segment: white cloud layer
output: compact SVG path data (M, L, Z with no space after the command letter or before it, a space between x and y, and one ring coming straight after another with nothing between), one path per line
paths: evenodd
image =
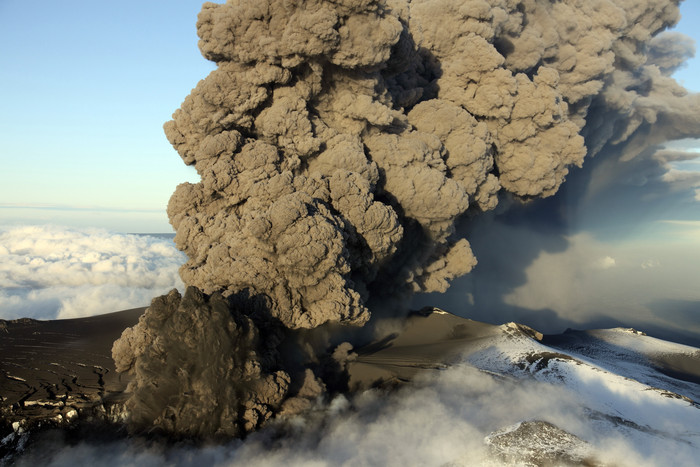
M115 233L100 229L77 229L45 225L16 227L0 229L0 319L12 319L23 317L42 319L71 318L89 316L148 305L153 297L164 293L173 288L184 289L178 274L178 268L187 259L175 247L170 239L139 235Z

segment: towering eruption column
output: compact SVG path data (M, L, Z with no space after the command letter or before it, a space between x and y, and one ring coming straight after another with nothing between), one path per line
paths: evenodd
M446 291L452 278L468 273L477 264L467 240L456 235L455 222L469 211L476 214L494 208L501 188L523 199L554 194L572 165L580 165L586 153L582 132L600 147L612 138L588 122L594 111L614 106L621 125L649 117L650 111L623 110L620 102L607 93L645 63L649 39L678 18L677 1L627 1L471 0L308 0L231 0L224 4L205 3L197 21L200 51L218 67L196 87L165 125L166 135L186 164L194 166L202 181L178 186L167 207L177 246L189 256L179 273L189 287L183 298L176 291L155 299L136 327L127 330L112 348L118 370L134 375L129 387L130 424L137 429L154 425L168 431L190 435L239 435L257 428L276 413L295 410L323 391L323 383L310 368L292 368L280 356L279 346L291 332L331 323L362 325L368 321L374 298L399 307L412 292ZM644 121L625 132L632 136Z

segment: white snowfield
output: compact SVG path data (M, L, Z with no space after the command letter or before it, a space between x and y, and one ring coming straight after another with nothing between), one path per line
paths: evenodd
M658 459L649 459L652 454L667 452L666 465L686 465L690 459L700 459L700 386L697 382L697 371L700 354L699 349L654 338L634 330L621 328L562 334L546 345L504 324L502 335L466 357L468 363L486 372L517 380L532 380L561 388L575 399L583 418L580 424L571 422L572 417L555 422L557 426L589 443L596 450L609 452L613 443L629 451L629 464L661 465ZM515 430L519 425L503 428L502 433ZM547 420L547 414L543 412L541 420ZM487 437L488 444L492 437Z

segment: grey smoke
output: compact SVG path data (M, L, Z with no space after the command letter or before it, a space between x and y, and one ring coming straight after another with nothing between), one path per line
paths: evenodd
M620 162L614 147L587 161L583 168L572 172L556 196L531 202L524 206L502 202L497 210L480 216L479 221L462 225L459 231L470 239L480 265L471 273L456 280L446 294L417 295L412 302L413 307L438 306L472 319L494 323L517 321L533 327L544 333L559 333L568 328L601 328L630 326L661 338L698 346L697 309L700 298L692 281L700 271L697 266L698 236L692 234L698 206L694 194L698 184L697 161L700 154L681 150L686 146L693 147L697 142L688 140L663 149L652 147L627 162ZM610 255L617 262L610 270L601 271L595 263ZM537 300L525 300L524 291Z
M650 144L700 133L700 96L690 95L668 75L691 51L685 41L653 39L679 19L678 0L615 1L481 0L246 1L234 0L224 4L204 3L197 23L200 51L218 67L198 84L165 126L166 135L186 164L194 166L202 181L178 186L167 207L177 246L189 256L179 272L184 282L219 301L236 302L234 321L250 314L245 297L255 297L256 308L263 301L269 316L255 325L283 333L334 323L362 326L380 306L402 308L414 292L444 292L454 278L467 274L477 263L469 243L455 227L497 207L499 192L524 200L555 195L571 168L614 145L623 160L632 159ZM163 356L142 351L130 342L159 342L170 330L164 319L145 320L115 343L114 356L123 369L160 368L149 359ZM287 385L304 386L319 376L270 379L263 372L254 377L274 386L270 392L285 395ZM212 348L204 346L186 355L195 364L188 378L193 380ZM241 426L246 426L244 399L221 400L213 398L239 415ZM221 351L237 354L238 336L222 336ZM149 378L167 377L135 371L134 388L147 387ZM188 405L174 402L173 418L188 420ZM243 347L258 356L255 340L242 339ZM168 430L189 432L177 423L159 423ZM273 412L283 409L277 398L267 406ZM245 377L238 368L228 375L235 381ZM200 429L197 434L216 434L214 426ZM194 389L196 399L209 389ZM315 362L311 351L304 364Z

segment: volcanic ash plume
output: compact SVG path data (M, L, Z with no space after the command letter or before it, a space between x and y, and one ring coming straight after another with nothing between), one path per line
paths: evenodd
M190 258L179 272L190 289L180 305L176 296L156 299L140 323L115 343L114 356L120 369L135 374L130 410L138 424L152 423L172 431L189 433L192 414L201 403L224 408L225 416L195 430L198 434L225 433L236 434L253 429L282 407L284 399L324 385L309 369L293 374L275 355L275 338L262 344L256 329L273 336L330 323L361 325L368 321L373 300L398 303L413 292L446 291L451 279L466 274L477 264L467 240L455 234L457 219L495 208L500 189L523 199L554 195L571 167L607 144L618 144L666 116L677 134L697 130L697 122L685 120L677 109L652 105L666 96L685 100L684 91L667 76L679 64L664 51L677 41L651 38L678 19L678 1L421 0L249 1L231 0L224 4L205 3L197 21L200 51L218 67L196 87L165 125L166 135L186 164L194 166L202 181L178 186L167 207L177 246ZM191 383L203 363L226 369L218 376ZM226 429L228 415L241 421L238 429ZM172 335L190 329L184 342ZM696 96L682 105L698 108ZM596 120L609 109L611 121Z

